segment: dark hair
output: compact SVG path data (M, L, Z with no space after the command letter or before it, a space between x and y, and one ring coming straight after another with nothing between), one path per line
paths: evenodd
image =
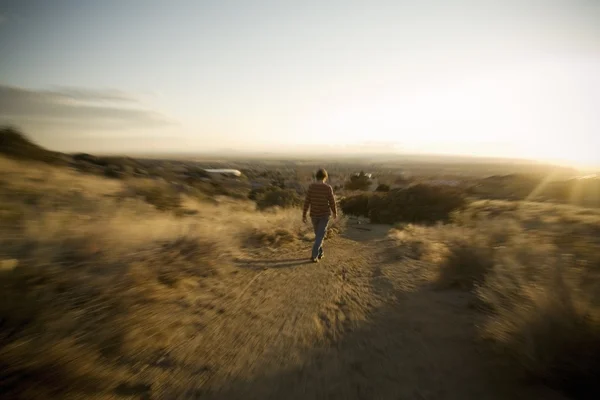
M316 172L315 178L319 180L323 180L327 178L328 176L328 174L326 170L322 168Z

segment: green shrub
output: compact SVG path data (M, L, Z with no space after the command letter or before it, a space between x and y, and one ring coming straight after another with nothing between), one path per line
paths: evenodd
M398 222L421 223L431 223L449 220L452 212L464 207L467 203L463 192L454 188L423 185L416 185L405 189L393 190L382 196L374 196L369 203L369 217L372 223L394 224Z
M371 185L371 181L369 177L362 171L360 173L355 175L351 176L350 181L345 184L345 189L350 190L360 190L364 191L368 190Z
M394 224L399 222L416 223L430 223L449 220L453 212L462 208L467 204L464 194L459 190L454 188L418 185L403 189L399 189L384 193L372 194L363 194L342 199L340 205L345 214L349 215L369 217L372 223Z
M359 194L361 195L352 196L341 199L340 206L344 214L349 215L356 216L369 217L369 202L372 195L368 194Z

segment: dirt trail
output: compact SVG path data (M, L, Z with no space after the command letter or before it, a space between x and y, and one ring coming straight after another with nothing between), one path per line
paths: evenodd
M557 399L561 397L540 387L527 386L493 355L485 344L477 343L474 325L476 313L468 307L469 295L452 291L436 291L428 287L418 264L386 260L386 228L372 226L364 231L351 228L349 234L326 242L326 258L320 264L306 263L308 245L240 260L238 270L211 292L223 294L216 307L214 298L206 300L206 307L212 311L210 320L191 335L190 340L169 351L183 353L187 362L164 372L173 374L193 367L195 379L184 389L152 388L153 395L160 392L158 398L247 399L530 399L534 398Z

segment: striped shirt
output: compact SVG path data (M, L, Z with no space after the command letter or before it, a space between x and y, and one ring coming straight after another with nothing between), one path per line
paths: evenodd
M331 215L332 212L335 216L337 213L335 198L331 186L323 182L316 183L312 183L309 187L304 204L303 215L306 215L310 207L310 217L322 217Z

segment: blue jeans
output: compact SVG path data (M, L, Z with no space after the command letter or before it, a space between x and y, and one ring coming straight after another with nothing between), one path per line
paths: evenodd
M323 255L323 247L322 247L327 228L329 221L329 216L325 216L323 217L313 217L311 218L315 234L315 241L312 250L312 258L314 259L319 257Z

